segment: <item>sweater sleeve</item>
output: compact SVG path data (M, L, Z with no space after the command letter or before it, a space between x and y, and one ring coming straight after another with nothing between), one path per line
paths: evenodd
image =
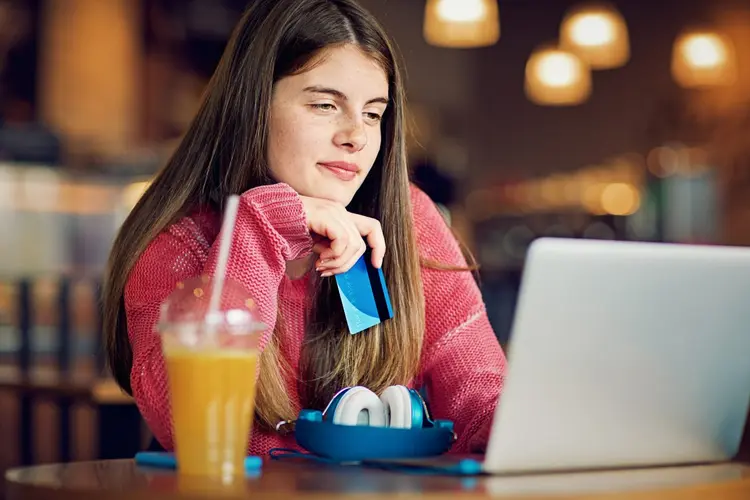
M168 391L166 370L159 335L155 328L159 315L160 305L176 287L178 282L202 274L213 275L217 262L221 233L211 241L194 218L185 218L167 229L152 241L133 268L126 284L124 298L129 338L133 353L131 380L134 399L144 419L158 441L168 450L173 450L171 408ZM297 193L284 183L252 188L241 196L226 274L241 283L256 300L260 319L269 327L260 340L260 350L267 344L276 322L278 289L285 272L286 261L297 259L312 251L312 240L308 230L303 206Z
M506 359L488 319L480 291L470 271L449 271L432 268L429 263L422 266L422 277L424 286L426 323L425 339L422 356L420 380L426 387L430 411L433 418L453 420L458 438L451 451L459 453L480 452L486 448L494 412L504 381ZM432 200L416 188L412 188L412 199L416 233L421 258L442 265L468 267L456 240Z

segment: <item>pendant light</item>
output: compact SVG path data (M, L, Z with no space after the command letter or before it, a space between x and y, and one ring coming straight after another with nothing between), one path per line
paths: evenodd
M618 10L608 3L596 3L581 4L569 10L564 17L560 30L560 47L574 52L596 70L611 69L625 65L630 58L630 47L628 30L625 20Z
M435 46L449 48L473 48L490 46L498 41L500 34L500 25L497 0L428 0L426 5L423 28L423 35L428 43Z
M673 49L671 69L674 78L679 85L686 88L701 88L732 85L737 79L737 65L734 47L730 39L722 34L711 30L691 30L682 33L676 40Z
M557 106L567 106L579 104L587 100L591 93L591 72L587 63L574 53L555 46L542 46L534 51L527 62L525 74L525 91L528 98L533 102L540 105Z

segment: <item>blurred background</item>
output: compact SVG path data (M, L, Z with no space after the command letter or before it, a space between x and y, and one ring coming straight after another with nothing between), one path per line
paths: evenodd
M750 240L750 4L744 0L668 0L597 2L570 0L360 0L381 20L400 48L406 66L410 124L409 155L414 181L429 193L481 265L480 284L499 342L507 344L526 247L539 236L748 245ZM134 405L115 388L104 374L97 295L109 246L122 220L168 157L193 114L229 36L248 0L0 0L0 441L0 472L11 465L128 456L150 443Z

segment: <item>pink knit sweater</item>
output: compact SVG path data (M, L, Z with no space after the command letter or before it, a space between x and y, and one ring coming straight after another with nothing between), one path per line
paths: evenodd
M459 437L451 452L475 451L485 447L494 410L503 385L505 357L489 323L479 290L469 272L442 271L424 268L422 274L426 311L426 331L418 381L427 386L431 417L453 420ZM135 402L155 437L168 450L173 449L172 421L165 367L158 334L153 330L159 314L159 305L175 288L178 282L203 273L212 274L217 262L218 238L221 222L219 215L202 213L187 217L167 229L152 242L134 266L125 289L125 305L130 343L133 351L131 381ZM241 197L227 274L243 284L258 300L260 319L270 327L261 349L273 330L279 307L285 320L281 352L294 370L298 368L303 337L306 306L306 278L291 281L285 274L285 262L308 255L312 246L301 199L287 184L277 184L250 189ZM411 199L418 247L421 257L449 264L466 265L457 244L433 202L421 191L412 186ZM254 425L248 453L263 454L276 447L297 448L294 438L258 429ZM289 382L288 393L295 407L300 407L296 384Z

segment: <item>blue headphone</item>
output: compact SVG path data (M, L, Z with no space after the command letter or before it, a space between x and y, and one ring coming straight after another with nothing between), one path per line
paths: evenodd
M451 420L431 420L426 404L418 391L401 385L387 387L380 396L365 387L358 386L343 389L338 392L323 411L306 409L301 410L296 421L279 423L276 430L293 423L295 439L300 446L315 455L337 461L357 461L377 459L414 458L434 456L447 452L456 438Z

